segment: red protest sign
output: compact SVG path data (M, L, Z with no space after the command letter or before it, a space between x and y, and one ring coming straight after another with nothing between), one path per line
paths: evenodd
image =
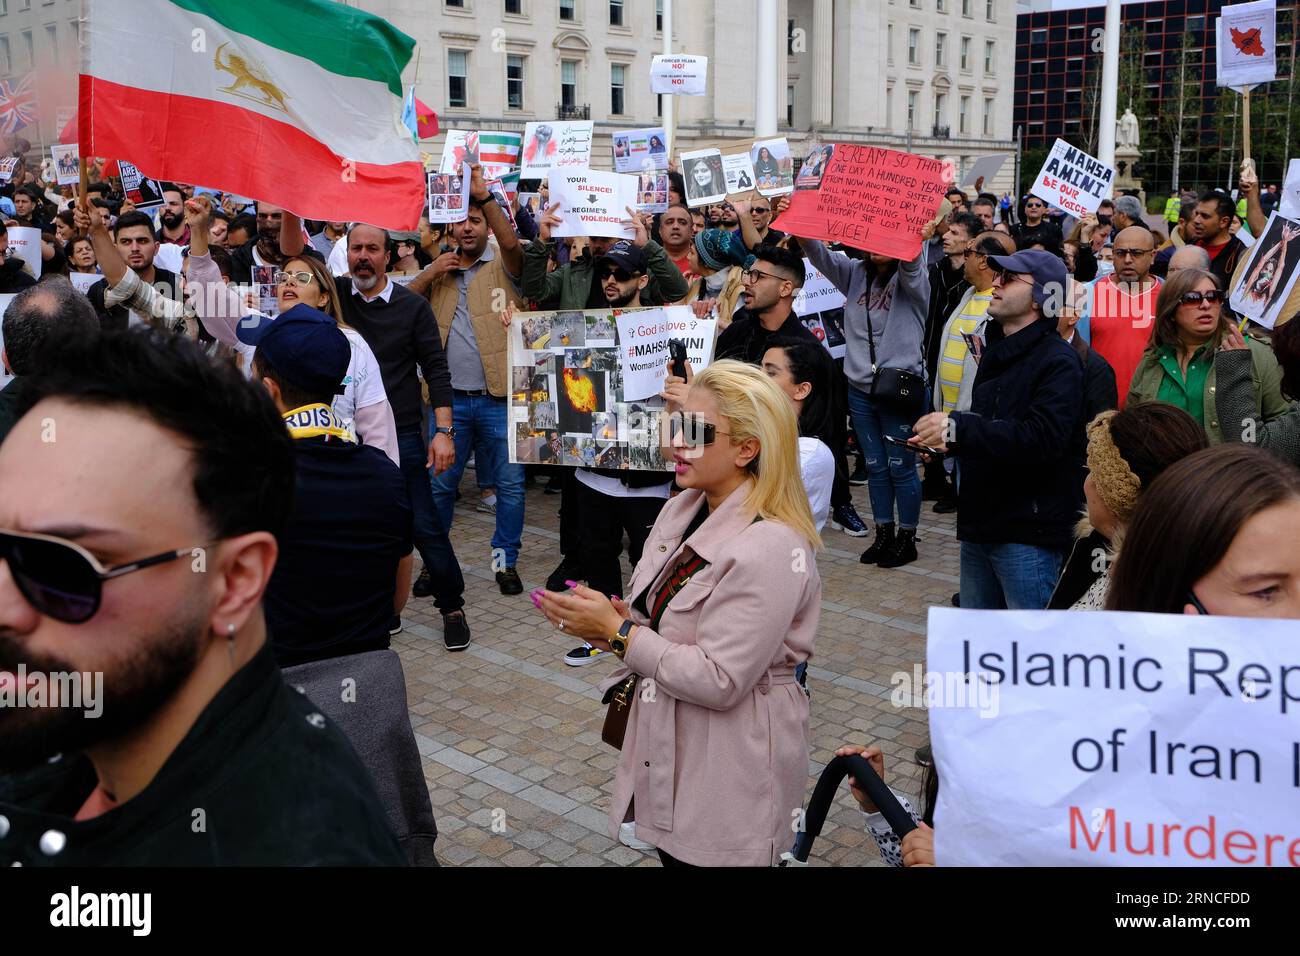
M935 217L948 186L947 165L937 160L879 147L851 144L836 144L820 175L807 175L801 170L788 208L773 222L771 227L801 237L825 240L904 260L914 259L921 249L920 231Z

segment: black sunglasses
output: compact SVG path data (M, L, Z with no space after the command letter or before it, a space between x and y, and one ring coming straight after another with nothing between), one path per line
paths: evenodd
M706 421L694 413L675 412L667 416L670 443L680 435L684 435L684 444L690 447L707 446L715 443L717 434L726 435L731 433L719 431L714 423Z
M21 594L39 613L64 623L77 624L87 622L100 609L103 582L149 567L169 562L193 552L191 548L168 551L109 569L85 549L74 542L41 534L0 531L0 559L6 562Z
M608 268L602 270L599 274L599 278L602 282L607 281L609 277L613 276L615 280L621 283L630 281L634 278L632 274L621 268Z
M1218 304L1226 301L1226 296L1222 291L1216 290L1212 290L1207 292L1191 291L1180 296L1180 303L1188 305L1199 305L1203 301L1213 304Z

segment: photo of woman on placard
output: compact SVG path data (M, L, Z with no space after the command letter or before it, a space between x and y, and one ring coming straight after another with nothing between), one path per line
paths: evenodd
M661 154L666 152L666 147L662 139L657 135L651 135L649 143L649 152L652 154Z
M753 158L753 165L760 188L772 188L778 186L778 165L767 146L758 147L757 155Z
M684 176L687 192L687 201L690 206L700 205L726 195L726 185L719 154L689 158L684 160Z
M818 146L810 151L801 167L795 182L795 188L799 190L818 189L830 159L833 149L833 145Z

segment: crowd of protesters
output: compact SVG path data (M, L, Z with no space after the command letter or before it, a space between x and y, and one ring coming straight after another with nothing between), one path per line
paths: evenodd
M1300 617L1300 347L1300 327L1285 313L1272 332L1234 317L1225 294L1268 207L1250 175L1239 183L1244 209L1218 190L1183 199L1153 228L1136 197L1121 196L1075 222L1062 222L1043 200L952 189L906 262L773 229L789 198L747 194L691 209L676 171L666 212L628 216L629 238L554 239L559 207L502 209L475 165L465 221L396 234L365 223L305 222L286 209L168 182L154 214L132 208L116 184L93 175L85 204L22 163L0 195L4 226L42 230L40 282L17 256L0 265L0 293L17 293L3 317L5 386L0 412L0 579L0 667L110 674L104 721L31 710L0 722L0 863L431 863L437 833L391 640L410 595L434 598L448 652L471 645L464 578L450 535L467 463L474 458L479 510L493 515L493 577L503 596L522 594L519 560L528 485L543 470L561 502L557 565L528 599L573 647L562 660L573 667L619 658L604 686L628 700L610 817L611 836L657 851L665 865L772 865L788 846L790 809L803 803L809 749L807 676L822 602L816 559L825 527L871 541L860 562L889 570L924 554L924 502L957 518L961 608L1113 610ZM638 308L668 304L718 319L713 364L664 377L666 469L526 468L509 460L507 325L515 312ZM845 357L835 360L794 307L808 263L845 296L844 308L817 317L843 332ZM934 862L928 825L900 845L867 819L890 863ZM354 710L323 706L342 676L365 683ZM222 823L200 834L189 826L194 805ZM852 486L866 486L871 527L854 510ZM653 678L654 708L627 683ZM849 747L883 769L879 748ZM933 823L934 780L920 820ZM283 793L311 794L289 812Z

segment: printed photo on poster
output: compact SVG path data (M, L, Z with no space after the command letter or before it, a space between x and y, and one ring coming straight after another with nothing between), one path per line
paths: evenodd
M793 159L786 138L781 138L755 142L750 152L751 161L754 169L757 187L760 193L768 197L785 194L793 191L794 187Z
M668 161L665 130L661 127L615 131L612 136L612 143L615 171L621 173L641 173L666 170Z
M721 202L727 194L726 181L720 151L713 149L681 153L683 176L686 188L686 197L688 205L692 207Z
M668 204L668 192L669 180L666 173L640 173L638 180L637 202L634 207L640 212L659 213L666 211Z
M592 121L575 121L569 122L552 121L541 123L533 122L526 125L521 156L522 176L526 179L544 179L552 170L563 169L588 168L590 164L594 125Z
M1272 329L1300 274L1300 222L1272 213L1262 234L1256 241L1229 297L1231 308L1240 316L1247 317L1268 328Z
M467 215L470 183L470 171L468 165L463 165L460 173L428 173L428 206L430 223L455 223L464 221Z
M728 194L751 192L755 187L755 171L752 166L750 158L746 152L741 154L726 155L722 157L726 186Z
M51 146L51 150L56 181L59 185L75 185L79 183L80 173L80 163L78 149L78 145L74 143L69 145L55 144Z
M834 144L828 144L815 147L805 157L794 182L794 189L799 190L814 190L820 188L821 182L834 150Z

